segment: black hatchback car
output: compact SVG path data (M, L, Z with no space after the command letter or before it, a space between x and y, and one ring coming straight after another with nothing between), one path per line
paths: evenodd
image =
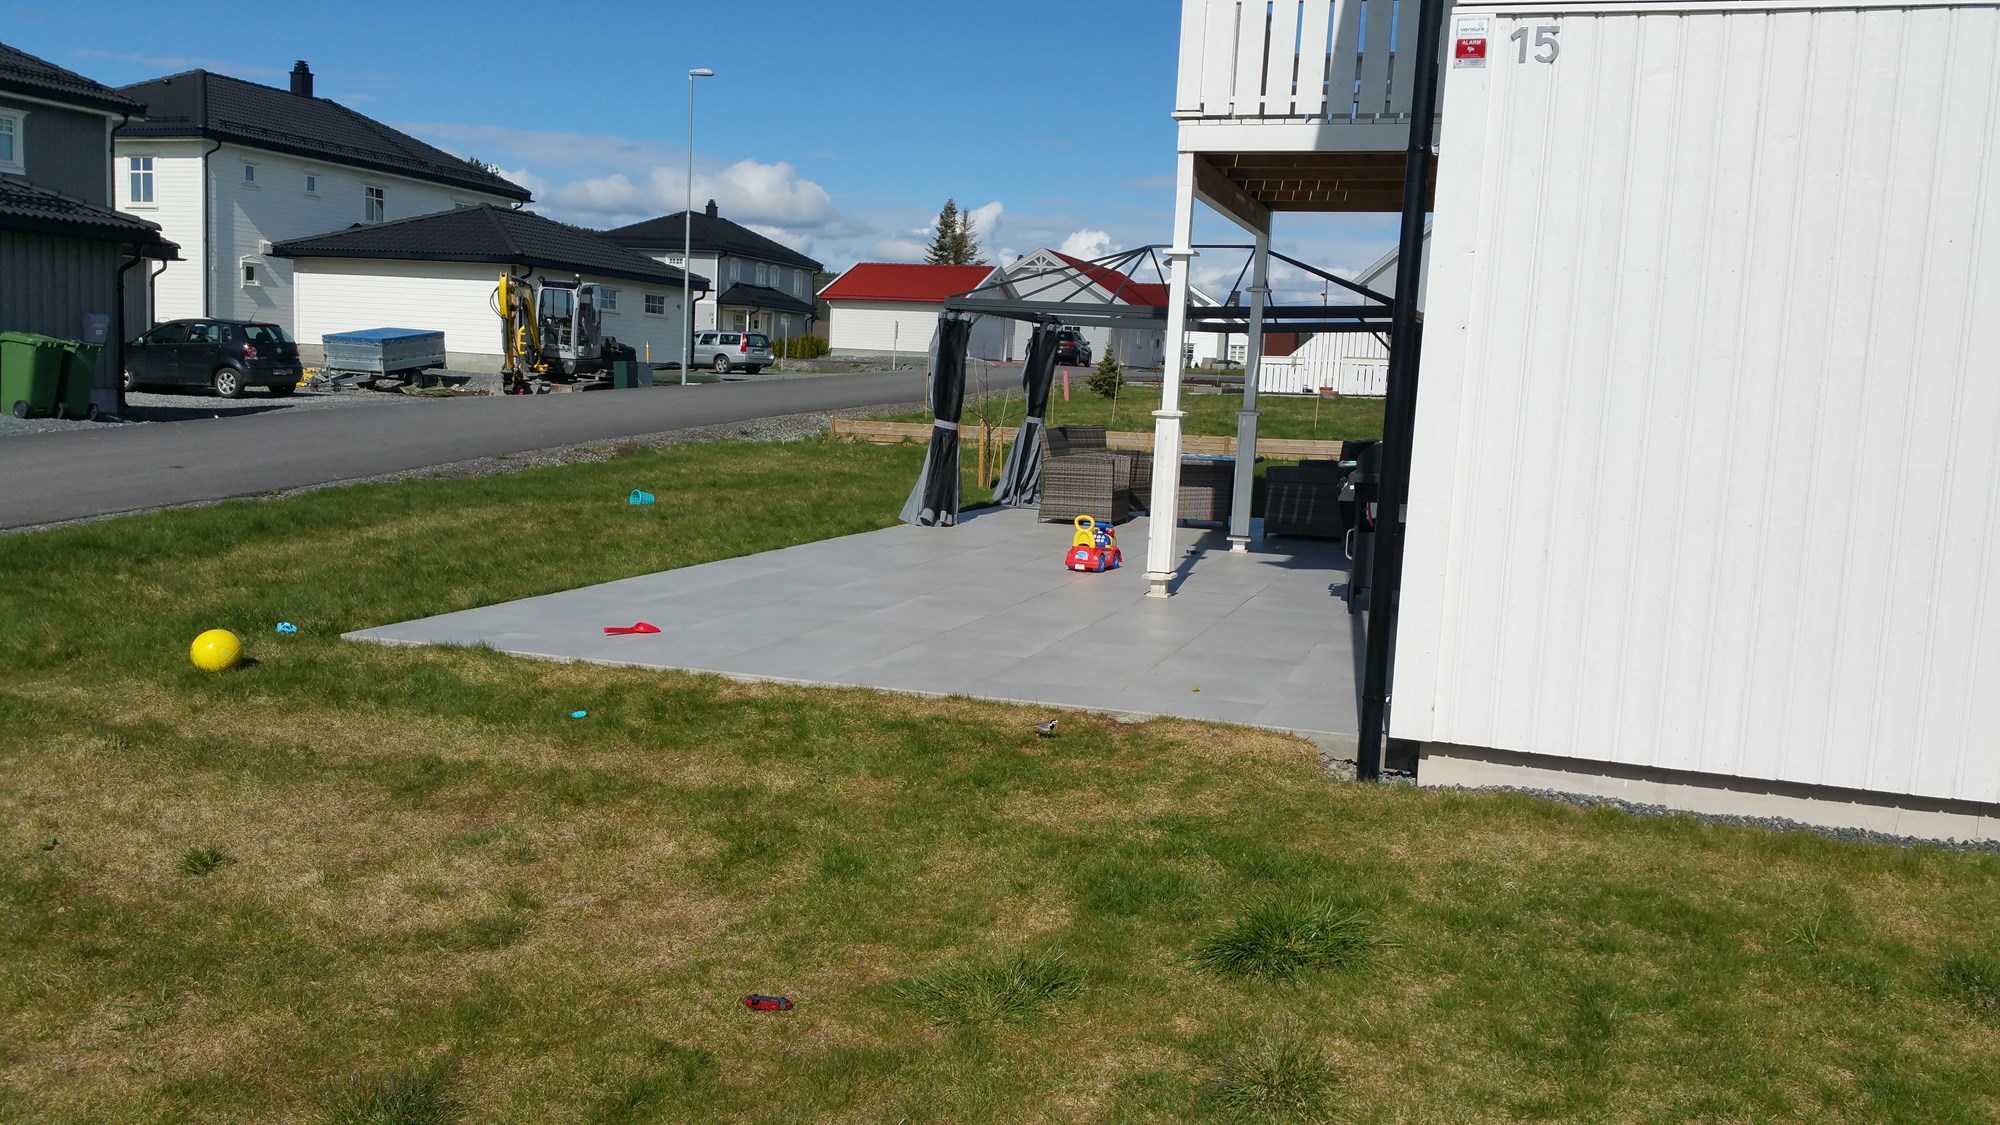
M209 319L174 320L156 326L128 347L123 382L127 391L152 386L207 386L226 399L239 397L248 386L263 386L274 395L288 395L296 388L301 371L298 347L281 326L264 322Z
M1093 361L1091 345L1081 332L1072 328L1065 328L1058 331L1056 356L1058 365L1073 366L1091 366Z

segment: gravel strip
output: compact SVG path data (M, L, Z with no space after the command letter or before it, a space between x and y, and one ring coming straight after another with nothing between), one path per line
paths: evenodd
M1584 809L1611 808L1639 817L1689 817L1713 825L1754 827L1777 831L1804 831L1841 841L1909 847L1935 847L1958 852L2000 854L2000 840L1942 840L1886 834L1858 828L1837 828L1806 824L1785 818L1700 813L1619 799L1536 788L1502 787L1461 788L1465 792L1486 793L1509 792L1553 801Z
M564 445L448 463L224 499L273 499L353 484L433 479L463 479L511 473L528 469L584 462L602 462L635 449L720 441L769 442L798 442L827 432L830 418L865 418L884 411L904 412L926 410L926 402L912 402L779 416ZM7 529L0 534L15 534L97 522L150 511L207 506L224 500L208 500L191 504L142 509L74 520Z

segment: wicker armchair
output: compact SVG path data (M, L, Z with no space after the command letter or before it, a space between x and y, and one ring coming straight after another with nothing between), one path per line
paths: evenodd
M1130 481L1131 508L1136 511L1144 511L1150 504L1152 473L1152 459L1149 451L1109 450L1107 427L1088 425L1064 425L1045 432L1046 448L1057 455L1079 452L1106 452L1125 461Z
M1274 466L1267 471L1264 532L1268 535L1338 539L1343 537L1348 525L1348 516L1339 499L1348 472L1335 460L1307 460L1295 466Z
M1233 502L1235 462L1233 458L1212 458L1188 456L1181 460L1177 503L1179 519L1186 521L1225 522L1230 518Z
M1132 500L1131 459L1105 450L1103 427L1054 427L1043 431L1044 449L1040 519L1070 522L1080 515L1088 515L1098 522L1117 524L1130 519Z

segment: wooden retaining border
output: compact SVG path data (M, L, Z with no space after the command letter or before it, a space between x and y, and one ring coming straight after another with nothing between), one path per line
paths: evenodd
M830 420L832 434L847 440L858 440L878 444L898 444L907 440L926 444L933 428L930 424L835 418ZM1345 442L1337 440L1259 438L1255 446L1260 456L1279 460L1340 459ZM1183 435L1182 442L1183 453L1234 455L1237 446L1235 437ZM1151 451L1152 432L1108 432L1106 436L1108 448L1124 450ZM1016 424L993 435L1002 444L1012 443L1019 431ZM962 432L962 444L974 435ZM976 430L977 422L967 422L967 429Z

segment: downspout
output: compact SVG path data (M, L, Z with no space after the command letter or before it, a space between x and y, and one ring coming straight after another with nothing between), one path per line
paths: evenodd
M204 316L213 317L215 277L213 265L214 213L215 188L209 167L209 158L222 147L222 141L216 140L213 147L202 153L202 172L204 199L203 259L202 266L204 274ZM206 101L199 94L197 100Z
M1416 41L1417 63L1404 175L1397 283L1395 287L1383 443L1383 467L1377 507L1377 527L1369 604L1356 774L1363 780L1379 780L1383 768L1391 691L1391 676L1402 572L1406 501L1411 468L1422 328L1416 297L1423 272L1423 228L1436 122L1442 31L1447 0L1422 0Z
M126 351L129 332L126 315L126 276L131 269L146 260L137 243L130 247L132 258L117 269L114 308L113 364L118 374L117 400L118 410L122 413L126 406L125 391L123 375L126 368ZM147 281L149 294L152 281L150 276Z

